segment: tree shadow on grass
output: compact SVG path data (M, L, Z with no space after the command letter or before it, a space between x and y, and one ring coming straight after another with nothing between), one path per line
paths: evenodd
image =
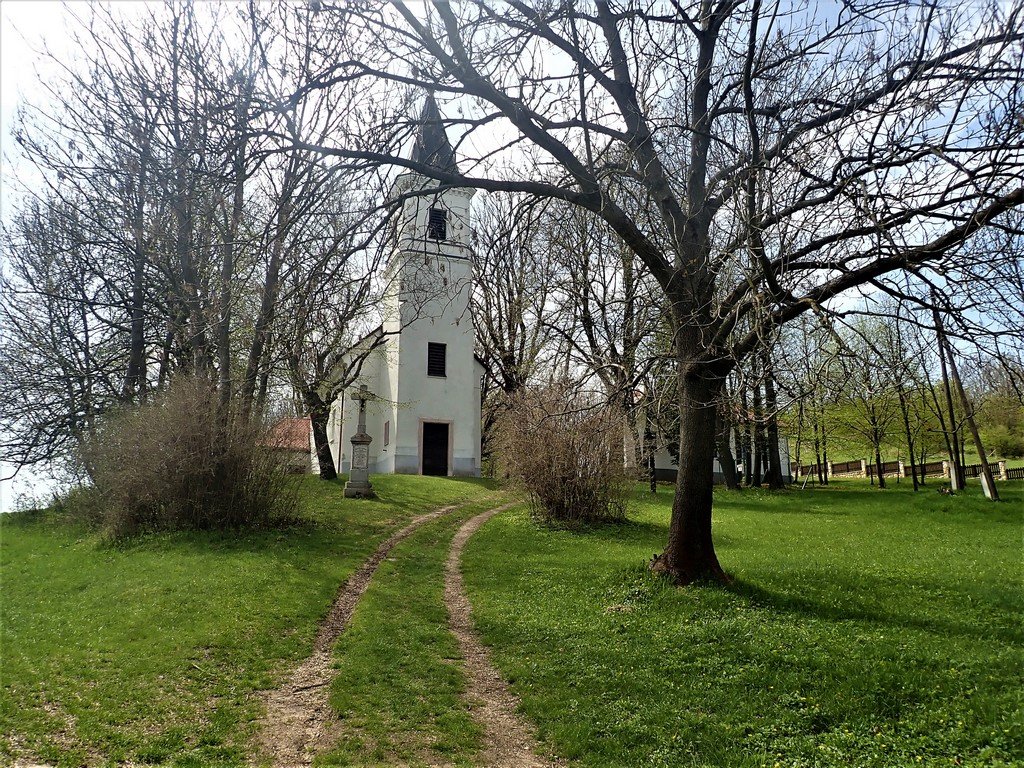
M777 592L745 580L736 579L726 587L732 592L743 597L756 607L781 613L831 622L858 621L883 627L911 629L942 635L984 640L998 639L1009 644L1024 645L1024 631L1014 626L1014 620L1008 616L1007 626L1000 626L993 623L980 626L964 621L952 621L944 618L916 616L905 611L877 609L856 601L856 596L841 604L830 604L808 597ZM1000 600L992 603L993 612L1013 614L1012 607Z

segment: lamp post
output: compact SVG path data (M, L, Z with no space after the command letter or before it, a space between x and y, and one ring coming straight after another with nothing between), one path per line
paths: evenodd
M357 432L351 436L352 454L349 479L344 488L344 497L355 498L371 498L375 495L368 478L368 463L369 445L373 440L366 432L365 418L366 402L370 396L367 386L363 383L352 397L359 402Z

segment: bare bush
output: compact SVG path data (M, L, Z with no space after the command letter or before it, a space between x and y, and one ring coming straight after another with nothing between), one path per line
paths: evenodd
M635 477L625 466L623 450L623 414L613 407L588 401L570 384L559 384L537 389L527 389L513 399L498 425L498 442L502 460L510 476L529 494L533 512L549 521L574 524L621 520L625 517L629 492Z
M87 447L97 491L102 499L102 525L112 537L123 537L150 530L230 529L262 526L293 516L296 503L295 483L289 480L280 451L271 450L266 428L222 412L214 386L201 379L178 379L169 390L153 402L111 418Z

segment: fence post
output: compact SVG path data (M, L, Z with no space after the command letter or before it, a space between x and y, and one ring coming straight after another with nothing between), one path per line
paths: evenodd
M1004 481L1008 479L1006 461L1001 459L998 463L999 475L999 479Z
M942 460L942 475L944 479L950 479L950 463L946 460Z

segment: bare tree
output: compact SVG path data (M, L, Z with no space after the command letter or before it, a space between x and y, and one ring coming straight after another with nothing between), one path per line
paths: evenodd
M551 293L560 311L551 314L550 325L570 352L572 362L601 382L607 399L615 404L624 416L624 452L627 465L640 465L649 454L639 429L640 413L644 405L640 395L656 349L648 343L662 319L665 310L657 303L658 292L644 266L635 262L632 253L600 218L585 210L561 204L551 206L546 226L550 256L556 265L558 281Z
M474 224L472 233L473 287L470 306L476 331L476 354L484 369L482 423L483 455L491 455L495 427L514 396L536 375L543 364L551 361L550 328L547 319L552 312L551 297L553 274L546 235L543 226L544 202L524 195L491 194L478 199L474 207Z
M450 185L533 194L569 202L599 215L660 284L674 323L674 352L679 364L680 464L669 541L656 566L681 583L703 578L723 579L710 535L716 399L731 367L756 349L770 330L863 284L907 270L946 269L969 258L962 244L1024 202L1020 178L1020 52L1020 8L930 5L914 12L883 2L843 7L826 15L783 12L777 4L692 2L655 13L635 2L528 4L512 0L504 5L436 3L424 14L401 3L386 7L347 6L325 15L348 32L346 54L330 64L310 88L374 88L374 110L392 110L376 143L341 138L320 150L353 163L395 163ZM457 101L458 150L472 155L463 174L403 159L399 147L410 129L400 117L413 87L426 87ZM546 180L489 173L499 159L514 161L514 150L543 160L552 170Z

